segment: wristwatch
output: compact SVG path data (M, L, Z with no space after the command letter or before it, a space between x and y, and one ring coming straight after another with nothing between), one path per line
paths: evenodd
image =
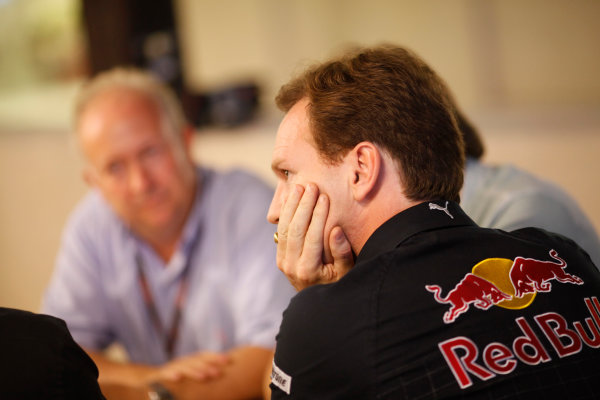
M158 382L153 382L149 384L148 395L149 400L176 400L172 393L168 390L165 386Z

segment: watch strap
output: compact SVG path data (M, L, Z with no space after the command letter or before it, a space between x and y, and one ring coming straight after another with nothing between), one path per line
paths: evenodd
M175 400L175 398L171 392L163 385L159 382L153 382L149 384L148 396L149 400Z

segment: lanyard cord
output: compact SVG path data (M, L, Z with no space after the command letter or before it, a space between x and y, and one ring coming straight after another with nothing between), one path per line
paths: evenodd
M152 321L154 328L164 339L164 347L169 360L172 357L179 330L183 307L187 293L188 281L187 274L188 270L187 265L180 283L174 305L174 316L170 328L167 332L159 316L154 299L151 292L150 287L143 270L141 258L138 253L136 256L136 261L138 272L140 286L142 290L145 305L148 313Z
M171 360L173 356L175 345L179 332L184 305L187 297L188 287L188 278L191 262L194 255L194 251L199 241L201 228L201 224L198 223L190 246L187 252L187 256L175 301L173 317L168 333L161 321L149 284L143 269L143 262L140 251L136 252L135 259L138 272L138 281L142 292L145 305L155 330L164 340L164 346L168 359Z

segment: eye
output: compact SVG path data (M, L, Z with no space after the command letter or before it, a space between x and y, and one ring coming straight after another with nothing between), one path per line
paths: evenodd
M287 181L290 176L291 175L290 170L279 167L273 167L273 171L279 180Z
M142 157L147 159L149 158L153 158L162 154L162 150L163 150L160 146L156 145L152 146L149 146L143 150L142 155Z
M124 162L120 162L116 161L118 162L111 162L105 169L106 173L111 176L116 177L122 176L125 170Z

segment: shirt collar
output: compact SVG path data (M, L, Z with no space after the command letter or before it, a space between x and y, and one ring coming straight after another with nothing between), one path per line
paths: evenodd
M184 226L179 244L176 250L168 264L168 268L162 268L164 279L171 280L176 279L188 269L196 246L199 241L202 234L203 221L205 220L205 208L202 204L208 187L212 182L212 174L210 170L206 170L198 167L196 170L196 190L193 204Z
M410 237L418 233L430 230L453 226L476 225L464 212L456 202L441 200L436 201L427 201L409 208L395 215L380 226L369 238L360 252L356 260L357 263L370 259L393 249Z
M202 198L207 188L211 183L212 174L207 170L200 168L196 168L196 191L192 207L183 229L181 239L181 248L188 257L194 242L196 242L200 234L200 230L204 216L204 212L205 207L202 206Z

